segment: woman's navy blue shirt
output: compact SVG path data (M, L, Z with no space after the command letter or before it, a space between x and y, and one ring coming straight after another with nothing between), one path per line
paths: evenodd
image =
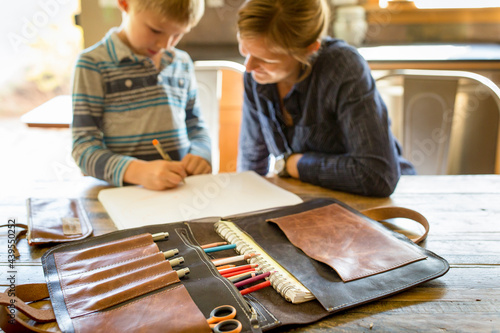
M311 73L303 80L296 84L284 100L284 107L293 118L293 126L285 126L276 84L257 84L249 73L245 73L244 80L245 91L242 124L239 141L238 171L253 170L262 175L269 173L270 154L277 156L287 153L304 153L298 164L300 180L331 189L370 196L388 196L394 191L401 174L416 174L413 166L401 156L401 148L391 132L386 106L378 92L368 64L355 49L344 42L333 38L325 38L313 62Z

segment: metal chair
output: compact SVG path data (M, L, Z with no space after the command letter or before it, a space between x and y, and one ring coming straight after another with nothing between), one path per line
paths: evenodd
M226 167L221 169L220 163L221 159L220 141L221 133L220 103L222 94L223 71L229 71L237 73L240 77L238 79L242 87L243 75L245 68L242 64L230 61L195 61L194 64L198 87L198 94L200 102L200 106L204 117L207 122L211 138L212 152L212 170L215 175L219 170L226 171ZM241 90L241 96L232 96L242 103L243 99L242 88ZM241 119L241 108L239 114ZM236 139L237 144L237 136L232 140ZM236 151L230 154L236 154Z
M500 111L500 89L489 79L478 74L462 71L422 70L397 70L376 78L377 87L387 104L392 121L393 131L402 144L404 156L414 164L418 174L471 174L500 173L500 137L499 133Z

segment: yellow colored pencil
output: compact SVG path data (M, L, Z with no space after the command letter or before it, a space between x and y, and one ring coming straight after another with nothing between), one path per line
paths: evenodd
M168 161L172 161L172 160L168 154L162 149L161 145L157 139L153 139L155 140L152 140L152 143L157 150L160 154L164 160Z
M157 139L153 139L152 142L152 143L162 157L165 161L172 161L171 157L164 151L160 143ZM182 183L185 184L185 181L186 180L182 179Z

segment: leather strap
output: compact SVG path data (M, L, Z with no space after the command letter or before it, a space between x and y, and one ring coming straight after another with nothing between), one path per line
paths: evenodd
M426 218L421 214L413 210L407 208L399 207L377 207L375 208L367 209L360 212L363 214L377 221L383 221L388 219L397 218L407 218L415 221L419 223L424 227L425 231L421 236L409 238L415 243L419 243L424 240L427 236L429 231L429 224Z
M11 312L7 306L14 304L17 311L19 311L31 319L39 323L43 323L54 322L56 319L52 309L37 309L30 306L26 303L45 299L49 297L47 286L45 283L38 283L34 284L28 284L16 285L15 296L9 294L10 289L7 289L4 293L0 293L0 327L7 333L11 332L28 333L34 332L41 333L55 332L52 330L48 331L36 327L21 319L16 315L14 319L10 317Z

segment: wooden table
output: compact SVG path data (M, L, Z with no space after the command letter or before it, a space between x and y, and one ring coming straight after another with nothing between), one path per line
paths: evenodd
M361 331L378 332L398 332L406 330L424 332L448 331L457 332L498 332L500 324L500 175L479 175L475 176L403 176L394 194L388 198L368 198L324 189L297 181L272 178L271 182L299 195L305 200L317 197L333 197L343 201L358 209L387 205L403 206L417 210L428 218L431 228L428 239L421 245L449 260L451 268L446 275L405 292L340 313L308 326L282 328L279 332L357 332ZM0 193L0 218L3 224L10 217L17 217L19 222L26 222L25 198L30 197L84 197L96 235L116 230L97 198L98 191L109 186L90 177L79 177L69 181L59 181L33 182L30 187L22 188L11 186L3 187ZM24 239L19 242L20 257L15 263L17 271L16 284L44 282L40 258L47 248L29 247ZM0 286L7 287L7 257L6 230L0 230Z

